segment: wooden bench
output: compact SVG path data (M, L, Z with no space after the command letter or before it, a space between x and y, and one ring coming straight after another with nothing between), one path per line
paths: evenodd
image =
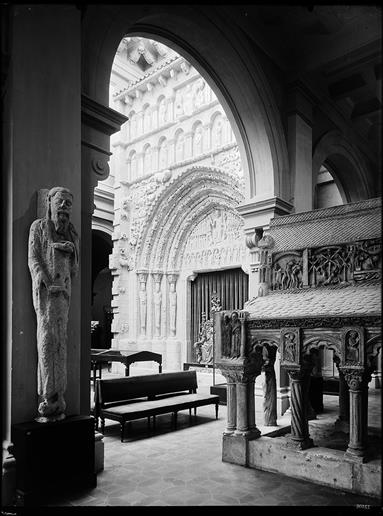
M101 419L101 432L104 433L105 419L111 419L119 422L121 427L121 442L123 442L125 423L136 419L147 418L150 426L150 417L153 417L153 422L155 426L155 416L167 413L172 413L175 428L177 423L177 411L189 409L189 416L193 407L195 416L197 407L215 404L216 420L218 417L219 395L205 395L197 394L197 382L196 371L184 371L180 372L165 373L128 377L123 377L115 379L97 379L96 383L95 406L95 413L97 429L99 418Z

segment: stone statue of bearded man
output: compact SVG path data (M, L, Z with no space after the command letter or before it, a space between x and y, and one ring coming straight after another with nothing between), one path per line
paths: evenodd
M38 393L40 400L38 411L40 416L35 420L42 423L64 419L66 404L64 398L67 381L67 329L68 317L71 295L71 283L78 270L79 244L78 236L73 225L70 221L73 197L71 192L67 188L55 187L49 191L47 201L47 211L45 217L34 221L31 226L29 236L28 263L32 279L33 301L37 319L38 381Z

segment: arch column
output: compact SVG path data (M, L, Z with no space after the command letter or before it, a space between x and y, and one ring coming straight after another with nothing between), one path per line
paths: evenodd
M291 436L288 444L296 448L303 450L313 446L313 440L309 437L308 418L308 388L310 377L310 370L300 369L298 370L290 370L288 371L291 381L291 397L290 401L291 411Z
M91 264L92 240L92 216L94 209L94 189L99 181L107 178L109 174L110 143L110 136L120 130L123 123L127 121L127 117L97 102L86 95L81 96L81 119L82 123L81 130L81 165L82 169L81 180L81 237L80 244L81 280L81 303L82 307L81 318L80 393L80 414L88 414L90 410L90 390L89 377L91 336L90 332L91 320L91 268L86 264Z
M350 405L350 417L349 421L350 429L348 447L345 453L345 457L354 461L364 462L366 454L368 422L368 383L371 377L364 370L353 370L349 368L343 368L342 371L349 387Z

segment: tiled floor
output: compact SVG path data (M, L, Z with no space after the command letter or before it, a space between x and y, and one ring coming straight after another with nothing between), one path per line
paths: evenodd
M379 506L379 500L334 490L307 482L222 462L222 433L225 427L226 407L220 406L219 419L215 421L214 406L199 408L197 417L189 421L188 411L179 413L178 430L172 431L170 421L170 414L158 417L155 432L148 433L146 420L133 422L124 443L119 442L119 424L107 420L104 439L105 447L105 470L98 475L97 488L66 495L64 499L48 499L44 505L100 507L116 506L322 506L355 507L359 504ZM337 397L325 396L326 413L335 407ZM380 392L375 397L373 415L380 420ZM199 392L209 392L208 386L200 383ZM258 425L262 428L262 415L258 413Z

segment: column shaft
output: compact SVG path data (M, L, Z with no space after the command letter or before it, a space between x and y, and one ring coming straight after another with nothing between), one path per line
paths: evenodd
M226 428L223 434L232 434L236 429L237 400L236 399L236 384L232 382L227 382L227 419Z
M244 434L248 432L249 428L248 427L248 404L247 400L248 390L247 383L236 383L237 403L236 402L237 410L237 416L236 433L240 434Z
M346 453L347 455L357 457L363 460L366 450L367 422L367 397L368 389L367 385L362 384L361 389L354 389L350 388L350 439Z
M294 445L301 449L305 449L310 447L314 444L309 437L309 433L307 415L307 402L308 392L304 392L308 390L308 383L304 376L298 375L293 377L290 373L291 381L291 439Z

